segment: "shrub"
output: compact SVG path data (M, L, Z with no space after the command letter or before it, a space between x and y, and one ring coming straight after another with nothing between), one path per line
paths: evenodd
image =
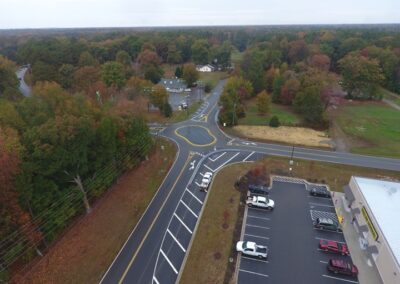
M280 122L278 117L275 115L270 119L269 126L274 127L278 127L280 126Z

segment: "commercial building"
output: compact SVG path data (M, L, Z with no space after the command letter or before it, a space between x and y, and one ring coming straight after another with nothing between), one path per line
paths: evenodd
M366 250L369 257L368 261L371 265L375 265L382 279L385 284L396 284L400 283L400 183L391 181L373 179L353 176L350 181L349 185L344 188L346 200L351 211L352 219L351 221L359 235L359 243L361 248Z

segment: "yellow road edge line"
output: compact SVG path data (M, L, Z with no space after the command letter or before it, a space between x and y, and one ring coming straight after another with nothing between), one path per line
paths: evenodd
M171 189L168 194L158 212L156 216L153 220L150 226L140 244L132 258L129 263L123 274L118 282L120 284L124 281L128 271L132 265L137 255L151 230L158 217L160 213L164 207L166 202L169 198L178 181L182 175L188 163L192 156L192 155L193 154L189 153L188 157L183 167Z
M184 125L186 126L182 126L175 129L175 135L183 139L189 144L195 147L205 147L210 146L216 143L217 139L209 129L203 126L199 125ZM192 142L187 138L178 132L178 130L186 127L197 127L204 128L213 139L213 141L207 144L197 144Z

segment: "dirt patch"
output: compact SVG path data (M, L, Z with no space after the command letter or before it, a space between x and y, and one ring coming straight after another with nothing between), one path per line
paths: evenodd
M29 272L24 275L18 275L13 279L13 283L98 283L106 270L109 266L143 213L168 171L175 157L176 150L174 145L164 140L159 140L152 155L137 168L125 173L103 198L96 203L91 214L83 217L56 243L50 248L46 255L31 268ZM161 145L165 147L161 151Z
M309 128L295 127L289 127L283 126L276 128L271 127L267 126L248 126L240 125L234 127L234 130L239 133L243 136L254 139L261 140L280 142L298 145L302 145L306 146L328 148L333 149L333 141L327 136L325 132L314 130Z

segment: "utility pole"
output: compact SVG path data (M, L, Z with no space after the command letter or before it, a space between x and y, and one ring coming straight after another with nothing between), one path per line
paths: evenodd
M236 125L235 124L235 118L236 108L236 104L235 102L233 106L232 119L232 126Z

